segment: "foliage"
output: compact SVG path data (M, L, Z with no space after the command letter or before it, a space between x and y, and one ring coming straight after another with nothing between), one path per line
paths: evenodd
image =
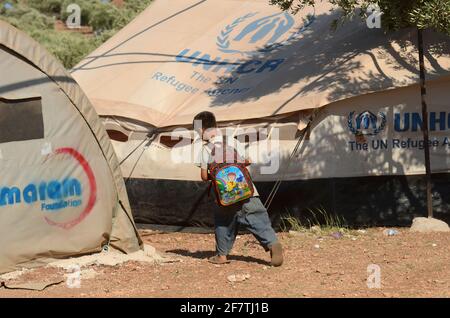
M119 8L106 1L96 0L0 0L0 18L6 21L30 35L61 61L66 68L71 68L87 55L125 26L150 4L151 0L126 0L123 6ZM56 20L66 21L71 12L67 12L67 6L72 3L77 3L81 9L81 26L91 26L95 32L93 35L84 35L76 32L62 31L55 31L54 26ZM12 4L13 9L6 9L5 3Z
M365 19L367 16L367 9L370 4L377 4L383 13L382 18L382 26L386 31L397 30L409 27L417 27L421 29L425 29L429 28L443 33L450 34L450 0L356 0L327 0L332 4L338 7L342 10L342 16L340 21L344 22L357 14ZM270 0L271 4L277 5L284 10L291 10L294 14L306 6L312 6L317 2L314 0Z
M74 66L84 58L88 54L97 48L102 42L100 38L94 37L87 37L81 34L65 32L60 32L53 30L34 30L29 33L37 42L45 44L46 49L61 61L62 61L65 67L69 69Z
M61 7L62 1L60 0L28 0L27 2L29 6L44 14L53 15L59 15L61 11Z

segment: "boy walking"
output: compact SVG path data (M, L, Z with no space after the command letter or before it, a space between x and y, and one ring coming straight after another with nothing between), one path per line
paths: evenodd
M216 264L222 264L229 263L227 258L234 244L240 226L244 227L252 233L266 251L270 251L271 257L271 264L274 266L280 266L283 262L283 255L282 248L273 229L266 209L259 198L258 192L253 184L253 196L228 206L221 206L219 210L214 216L215 225L216 255L210 258L209 262ZM201 112L194 117L194 127L201 127L197 132L207 144L202 147L200 160L201 176L202 180L207 182L211 179L210 172L210 165L214 160L212 152L214 145L222 144L226 142L217 126L214 114L210 112ZM245 158L245 149L237 140L235 151L240 158ZM234 179L228 181L227 187L229 187L235 182ZM249 161L245 159L245 166L251 165Z

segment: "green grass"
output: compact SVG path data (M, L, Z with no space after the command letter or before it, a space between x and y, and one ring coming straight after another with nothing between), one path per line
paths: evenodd
M306 232L313 232L317 234L329 234L337 232L345 233L349 232L348 227L344 218L339 216L335 214L328 213L325 209L321 207L322 208L308 209L307 216L303 222L298 219L291 214L288 209L286 214L281 219L281 230L285 232L289 231Z
M99 0L0 0L0 19L4 20L19 29L27 33L42 45L59 60L68 70L130 22L150 4L152 0L127 0L122 8L118 8L109 3L103 3ZM77 3L81 8L81 26L91 26L95 32L95 35L88 36L73 32L65 31L54 31L54 24L56 20L65 21L70 13L66 12L66 8L71 3ZM13 9L5 10L4 3L9 3L13 5Z

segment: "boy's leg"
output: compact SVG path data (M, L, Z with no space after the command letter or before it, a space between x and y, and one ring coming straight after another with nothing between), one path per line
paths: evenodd
M216 211L214 216L215 226L216 252L217 255L226 257L230 252L234 244L237 235L238 229L237 217L236 212L236 208L232 209L231 207L222 207Z
M272 258L272 265L276 266L280 266L283 261L282 249L275 232L272 227L271 222L266 209L258 197L253 197L243 204L241 212L238 215L238 222L246 227L255 237L260 243L266 251L270 251Z

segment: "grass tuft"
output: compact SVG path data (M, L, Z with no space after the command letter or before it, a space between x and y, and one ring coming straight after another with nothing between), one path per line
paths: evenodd
M286 207L287 214L281 218L280 229L285 232L291 231L302 232L310 232L321 235L335 233L335 232L348 233L349 231L348 227L344 218L338 215L329 213L322 207L308 210L308 215L303 222L298 218L293 216Z

